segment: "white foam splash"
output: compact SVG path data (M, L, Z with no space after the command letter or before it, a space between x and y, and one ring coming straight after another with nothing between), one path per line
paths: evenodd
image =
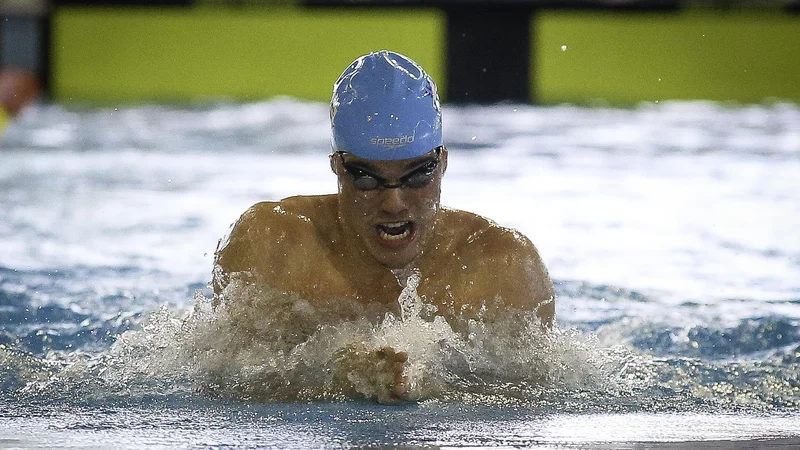
M681 359L659 360L647 355L637 355L625 346L604 347L596 336L575 330L543 328L534 313L507 310L483 319L453 324L433 313L416 292L420 276L411 273L398 300L399 314L377 311L346 300L329 306L315 306L293 294L257 288L234 279L227 287L219 304L197 292L192 311L173 311L165 307L153 312L139 328L121 334L111 349L98 355L79 352L50 353L41 360L0 346L0 365L4 391L19 398L135 401L139 398L197 395L267 402L298 401L386 400L387 385L396 381L381 350L388 348L409 355L401 371L406 381L402 398L413 401L450 401L497 406L522 405L544 411L676 411L766 409L798 406L793 384L798 372L790 363L762 364L729 363L716 365L699 360Z
M391 380L375 353L387 347L409 355L403 370L408 400L449 400L514 398L518 400L538 399L543 390L607 390L619 383L627 357L598 347L592 338L573 331L545 330L533 313L509 311L485 321L470 321L456 326L433 314L416 293L420 275L411 273L399 298L400 315L388 312L381 316L358 304L343 301L329 308L317 307L295 295L258 288L235 281L228 286L219 305L197 294L195 308L181 317L163 308L153 313L140 329L122 334L94 370L105 388L114 387L132 394L132 390L199 391L218 396L265 401L376 399Z

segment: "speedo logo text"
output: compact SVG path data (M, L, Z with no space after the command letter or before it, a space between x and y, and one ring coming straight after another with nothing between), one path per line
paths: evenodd
M369 141L374 145L381 145L388 148L393 148L405 145L406 144L414 142L414 135L407 135L409 136L393 137L374 137Z

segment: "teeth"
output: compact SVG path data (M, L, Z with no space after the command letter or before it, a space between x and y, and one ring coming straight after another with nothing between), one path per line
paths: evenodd
M391 235L387 233L382 230L379 230L379 234L382 239L387 240L391 240L391 241L403 239L409 236L410 232L409 228L402 233L395 235Z
M384 223L378 228L379 238L390 241L401 240L406 238L410 235L411 229L408 222L399 222L395 223ZM390 234L386 232L383 228L394 230L401 228L408 226L402 233L398 234Z
M386 223L381 225L384 226L388 228L398 228L406 225L409 222L399 222L395 223Z

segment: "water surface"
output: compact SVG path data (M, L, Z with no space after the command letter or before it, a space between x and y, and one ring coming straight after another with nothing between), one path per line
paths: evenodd
M625 109L514 106L445 108L445 138L451 152L443 190L444 205L470 210L522 231L537 245L556 284L558 330L547 337L538 335L520 319L510 318L495 330L479 330L467 343L446 327L414 317L414 301L406 305L411 316L374 324L355 323L316 331L314 342L284 354L273 348L232 359L213 351L230 334L208 305L214 248L231 223L254 201L336 191L328 165L327 110L322 104L277 100L264 103L178 107L148 106L100 109L38 107L6 130L0 152L0 446L40 448L73 446L326 448L400 446L440 447L621 446L625 443L766 440L777 447L800 435L800 111L794 105L732 106L699 102L679 102ZM409 350L422 400L395 408L344 398L322 373L338 343L401 344ZM205 387L220 375L238 385L214 394Z

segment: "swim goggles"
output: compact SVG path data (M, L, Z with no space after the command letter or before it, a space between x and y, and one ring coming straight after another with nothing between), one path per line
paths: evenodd
M440 162L440 157L443 146L440 146L434 149L436 157L431 159L412 170L403 176L395 183L390 183L384 178L378 175L372 173L362 167L349 163L344 160L344 152L335 152L339 155L343 167L349 176L355 188L361 191L369 191L381 189L408 188L416 189L426 186L432 182L435 176L436 170Z

